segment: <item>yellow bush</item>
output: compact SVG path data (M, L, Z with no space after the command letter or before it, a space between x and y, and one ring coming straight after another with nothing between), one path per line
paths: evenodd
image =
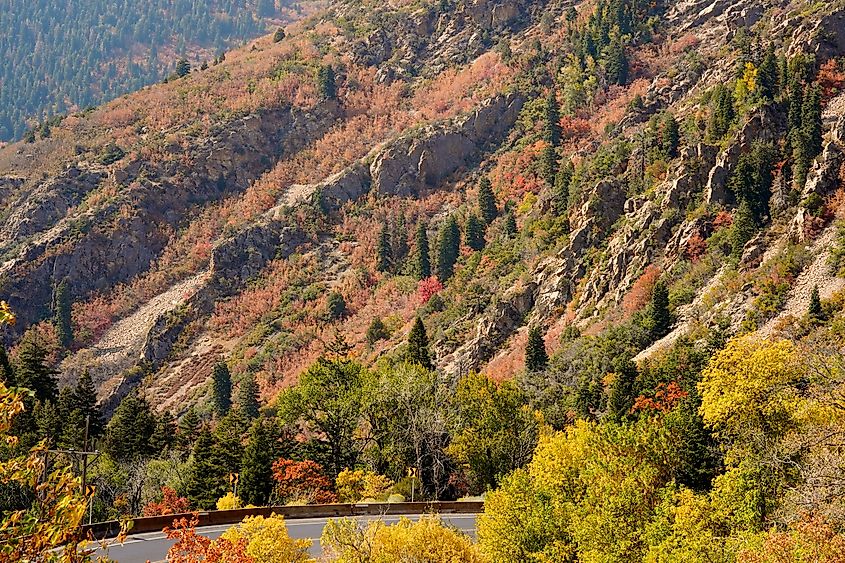
M393 482L385 476L363 470L357 470L343 469L336 478L335 487L339 501L343 503L353 503L368 498L381 500L387 497L389 489L393 486Z
M246 553L257 563L304 563L314 561L307 552L311 546L311 541L302 539L296 540L289 537L284 518L280 515L272 515L267 518L260 516L248 517L238 526L231 528L221 536L233 543L244 539L247 543Z
M380 521L371 521L363 528L354 521L346 519L331 521L324 531L321 543L330 560L339 563L392 563L398 561L416 561L430 563L479 563L483 561L477 548L470 538L464 534L443 525L438 516L429 515L421 518L417 523L404 518L394 525L387 525Z
M789 426L792 418L799 410L800 401L793 385L802 378L802 369L794 345L785 340L774 342L751 337L731 340L724 350L718 353L703 372L698 388L702 398L700 413L705 422L722 435L735 436L749 427L765 424L771 431L778 432Z
M237 509L242 507L241 500L237 497L231 492L229 492L224 496L217 500L216 506L217 510L230 510Z

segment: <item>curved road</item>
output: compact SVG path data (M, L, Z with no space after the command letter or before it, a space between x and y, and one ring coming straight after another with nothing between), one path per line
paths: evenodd
M139 563L164 561L168 550L174 542L165 538L164 534L158 532L129 536L123 544L113 543L106 548L97 550L95 557L99 555L106 556L119 563ZM311 518L307 519L285 519L289 535L296 539L313 539L311 552L314 557L321 555L319 539L327 522L336 518ZM474 537L476 516L471 514L441 515L444 523L455 527ZM227 529L236 524L223 525L198 528L197 533L210 538L217 538ZM363 516L354 518L359 521L364 521L380 519L389 525L399 522L400 516ZM420 516L408 516L411 520L415 520Z

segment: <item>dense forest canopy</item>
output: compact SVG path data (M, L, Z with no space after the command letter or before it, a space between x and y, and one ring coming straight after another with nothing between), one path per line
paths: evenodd
M200 58L255 37L266 31L270 19L279 18L289 2L282 0L279 7L274 0L153 0L141 2L132 0L36 0L25 2L2 0L0 4L0 26L4 31L0 38L0 141L20 138L33 123L47 117L101 103L159 80L171 72L179 57Z

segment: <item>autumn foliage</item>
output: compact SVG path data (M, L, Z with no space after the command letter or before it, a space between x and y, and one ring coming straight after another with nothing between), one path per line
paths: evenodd
M659 383L653 397L648 397L642 395L636 398L632 411L652 411L666 413L674 409L677 404L688 397L689 393L680 388L677 382Z
M195 515L191 520L182 518L174 522L173 526L163 530L167 538L177 542L168 550L167 561L174 563L253 563L254 559L247 555L247 542L243 537L233 541L225 538L214 540L197 534L195 529L199 522Z
M822 102L825 104L841 92L845 87L845 73L836 59L830 59L820 67L817 79L822 92Z
M635 281L630 290L624 299L622 305L624 313L629 316L641 310L651 299L652 291L661 274L660 268L654 265L649 265L640 277Z
M314 461L308 460L299 462L283 458L276 461L273 465L273 478L275 482L274 496L282 503L319 504L328 504L337 501L331 481L324 473L323 467Z
M188 513L190 504L187 498L179 497L175 490L166 486L161 487L162 497L161 501L153 501L144 506L142 513L143 516L156 516Z
M421 280L418 285L417 293L421 304L426 304L435 295L444 289L443 283L434 276Z

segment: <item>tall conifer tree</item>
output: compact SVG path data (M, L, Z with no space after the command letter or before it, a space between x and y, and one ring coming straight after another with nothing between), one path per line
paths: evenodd
M408 359L409 363L416 364L428 370L434 369L429 353L429 342L425 326L421 318L417 316L408 337Z
M415 273L418 280L422 280L431 276L430 248L427 233L426 224L421 220L417 227L415 242L415 251L416 255L415 264Z
M219 362L213 367L212 378L212 406L217 416L222 417L228 413L232 404L232 397L231 399L232 387L231 376L228 367L225 362Z
M491 183L488 177L484 176L479 183L478 205L480 214L485 223L489 224L496 218L498 213L496 200Z

